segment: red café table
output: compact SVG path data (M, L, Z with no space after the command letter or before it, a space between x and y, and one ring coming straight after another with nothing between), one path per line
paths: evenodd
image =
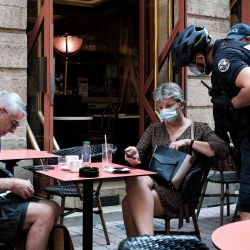
M52 154L45 151L40 151L29 149L16 149L14 150L4 150L0 151L0 161L6 164L6 169L13 173L13 168L17 161L31 159L45 159L58 157L58 155Z
M250 248L250 237L249 233L250 227L250 220L245 220L247 221L241 221L228 224L227 224L216 229L212 234L212 241L216 248L223 250L233 250L237 249L244 250L249 250Z
M82 245L82 249L86 250L92 250L93 238L93 201L92 203L93 197L93 185L94 181L111 179L114 180L123 177L139 176L148 175L153 175L157 173L140 169L132 168L130 172L121 174L113 173L105 171L101 168L102 164L100 163L91 163L91 166L99 168L99 176L94 178L80 177L78 173L74 173L60 169L58 166L55 166L55 169L46 171L41 171L43 170L35 171L41 174L63 182L70 182L79 183L83 184L83 202L85 201L83 208L83 232ZM112 167L126 167L121 165L120 165L112 163Z

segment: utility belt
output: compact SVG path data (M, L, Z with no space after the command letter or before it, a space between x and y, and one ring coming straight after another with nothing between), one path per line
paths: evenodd
M224 116L224 123L226 130L230 132L230 134L231 134L235 135L239 140L250 133L250 109L248 106L247 108L239 109L229 112L228 114Z

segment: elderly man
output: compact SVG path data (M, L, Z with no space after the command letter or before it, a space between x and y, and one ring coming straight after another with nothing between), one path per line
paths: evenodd
M23 230L28 230L26 244L26 250L43 250L47 249L47 244L50 232L54 224L57 220L61 211L59 206L55 202L44 200L39 200L32 197L34 193L34 189L29 180L24 180L16 178L0 178L0 193L11 191L13 195L8 195L5 197L0 197L0 242L4 242L8 241L8 243L17 244L20 236ZM26 109L20 97L13 92L7 91L0 91L0 136L6 135L8 133L14 133L22 120L26 114Z

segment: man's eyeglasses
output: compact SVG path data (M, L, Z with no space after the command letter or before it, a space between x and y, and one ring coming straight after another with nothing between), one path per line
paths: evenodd
M11 128L11 129L15 129L20 126L20 123L18 121L14 120L10 120ZM3 108L4 112L8 115L10 114L5 110L7 109Z

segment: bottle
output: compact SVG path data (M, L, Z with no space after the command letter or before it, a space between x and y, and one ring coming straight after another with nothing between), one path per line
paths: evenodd
M91 160L91 150L90 141L84 141L83 144L82 152L82 156L83 166L85 167L90 166Z

